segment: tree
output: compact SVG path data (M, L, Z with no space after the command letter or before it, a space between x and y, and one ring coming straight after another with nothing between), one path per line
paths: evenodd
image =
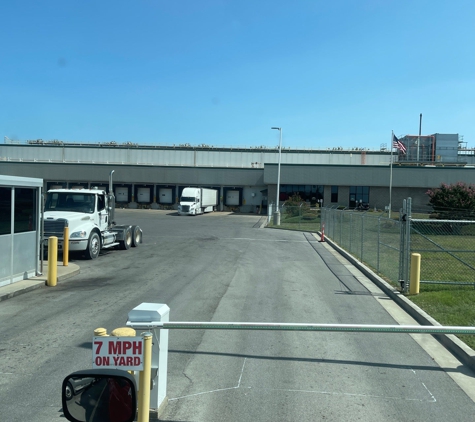
M427 194L429 197L429 204L438 215L439 213L439 218L446 219L475 219L475 185L459 182L455 184L447 184L443 183L439 188L428 190Z

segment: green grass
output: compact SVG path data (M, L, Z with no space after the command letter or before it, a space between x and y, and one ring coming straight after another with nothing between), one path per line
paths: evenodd
M281 217L280 226L275 226L273 223L273 217L267 227L273 228L277 228L289 230L305 231L310 232L316 232L320 231L320 210L316 209L306 210L301 217L296 209L294 213L290 212L282 212Z
M475 309L474 305L475 299L475 288L466 286L456 286L438 285L432 286L426 290L426 286L421 286L422 291L419 295L409 296L409 299L443 325L452 326L475 326ZM475 336L464 335L457 336L470 347L475 349Z

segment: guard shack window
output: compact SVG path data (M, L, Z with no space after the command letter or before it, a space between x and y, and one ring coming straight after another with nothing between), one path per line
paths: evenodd
M12 200L11 195L12 190L8 187L0 187L0 235L11 234L11 204Z
M36 229L37 210L36 203L36 190L29 188L15 188L15 206L14 233L19 233L31 231L35 231Z

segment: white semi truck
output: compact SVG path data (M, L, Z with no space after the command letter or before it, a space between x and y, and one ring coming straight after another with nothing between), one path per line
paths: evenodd
M47 241L50 236L56 236L58 240L58 250L62 250L64 246L64 227L69 228L69 251L74 252L83 252L88 259L96 259L102 249L116 247L127 249L138 246L142 241L142 231L138 225L116 225L114 220L115 208L115 200L112 183L112 175L115 171L111 171L109 178L109 193L103 190L95 189L52 189L47 192L44 213L43 246L47 248Z
M218 200L218 194L217 190L197 187L188 187L183 189L178 208L178 213L181 215L196 215L214 211Z

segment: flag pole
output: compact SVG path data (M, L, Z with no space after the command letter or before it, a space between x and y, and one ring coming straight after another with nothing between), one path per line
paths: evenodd
M390 145L391 150L390 163L390 174L389 193L389 203L388 214L388 218L391 218L392 190L393 167L393 146L394 134L392 130Z

